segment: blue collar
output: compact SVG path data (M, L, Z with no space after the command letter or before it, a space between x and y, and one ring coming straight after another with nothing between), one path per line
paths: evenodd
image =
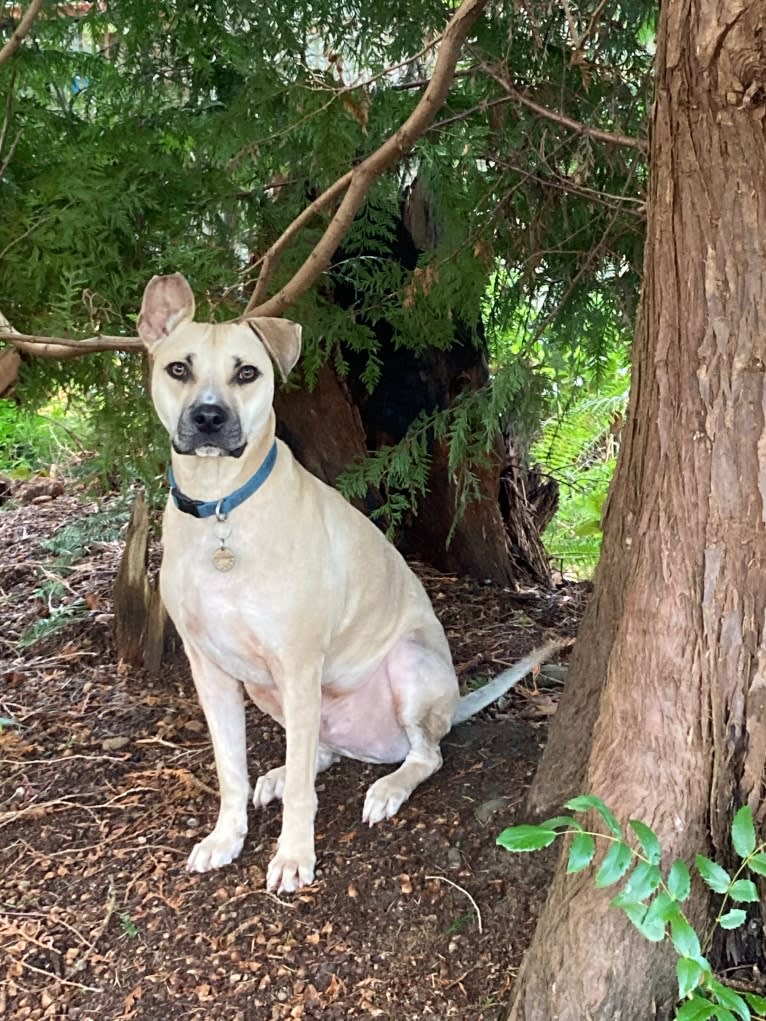
M189 498L178 489L171 467L167 468L171 495L177 508L183 512L197 518L206 518L214 515L220 520L224 520L230 512L240 505L258 490L268 479L275 465L277 456L277 441L275 440L270 450L256 472L244 485L220 500L202 501Z

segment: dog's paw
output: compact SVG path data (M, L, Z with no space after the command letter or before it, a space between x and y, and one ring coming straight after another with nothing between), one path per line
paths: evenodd
M253 795L253 804L256 809L263 808L273 801L282 799L285 783L286 767L282 766L270 770L258 778Z
M221 867L230 863L238 857L244 844L245 835L226 831L222 832L216 827L208 836L195 845L188 859L186 867L189 872L203 873Z
M384 819L393 817L401 806L408 798L411 791L399 783L390 776L384 776L375 782L368 790L365 800L362 818L364 823L372 826Z
M278 849L276 854L269 864L267 872L267 886L269 890L279 893L292 893L304 886L312 884L314 878L315 856L313 851L294 853Z

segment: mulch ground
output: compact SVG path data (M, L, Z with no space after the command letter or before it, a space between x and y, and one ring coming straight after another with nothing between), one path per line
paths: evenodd
M0 510L0 864L0 1016L8 1019L67 1018L85 1021L212 1019L243 1021L301 1018L466 1019L494 1021L507 1000L549 878L550 856L512 856L495 845L497 833L514 821L535 768L565 668L543 672L477 719L457 728L443 741L444 768L418 790L395 818L371 829L360 824L365 788L386 770L346 760L318 778L316 883L293 897L277 897L264 890L264 871L279 831L279 806L253 815L242 858L220 871L190 876L183 866L193 843L214 824L217 802L211 749L185 661L179 656L154 678L118 662L114 649L110 595L121 553L119 537L103 539L88 524L104 518L104 504L43 489ZM548 637L575 635L588 587L564 586L553 593L515 594L493 585L450 576L416 565L449 636L462 682L493 675ZM249 716L251 778L283 760L281 728L251 706Z

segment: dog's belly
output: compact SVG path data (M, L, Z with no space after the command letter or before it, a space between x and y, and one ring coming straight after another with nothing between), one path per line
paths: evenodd
M390 763L403 761L409 751L409 741L397 717L395 704L382 667L351 691L336 692L331 687L322 691L320 727L320 741L333 752L342 756L373 763ZM281 694L274 685L246 683L245 688L257 707L283 725Z
M372 763L391 763L403 761L410 749L409 740L400 722L384 664L370 674L352 689L339 691L331 685L323 690L321 712L320 741L337 754Z

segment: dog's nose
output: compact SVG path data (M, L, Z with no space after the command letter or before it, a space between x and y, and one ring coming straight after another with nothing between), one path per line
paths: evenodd
M194 424L200 433L209 434L219 432L226 421L227 417L226 411L218 404L210 403L198 405L192 412L191 417Z

